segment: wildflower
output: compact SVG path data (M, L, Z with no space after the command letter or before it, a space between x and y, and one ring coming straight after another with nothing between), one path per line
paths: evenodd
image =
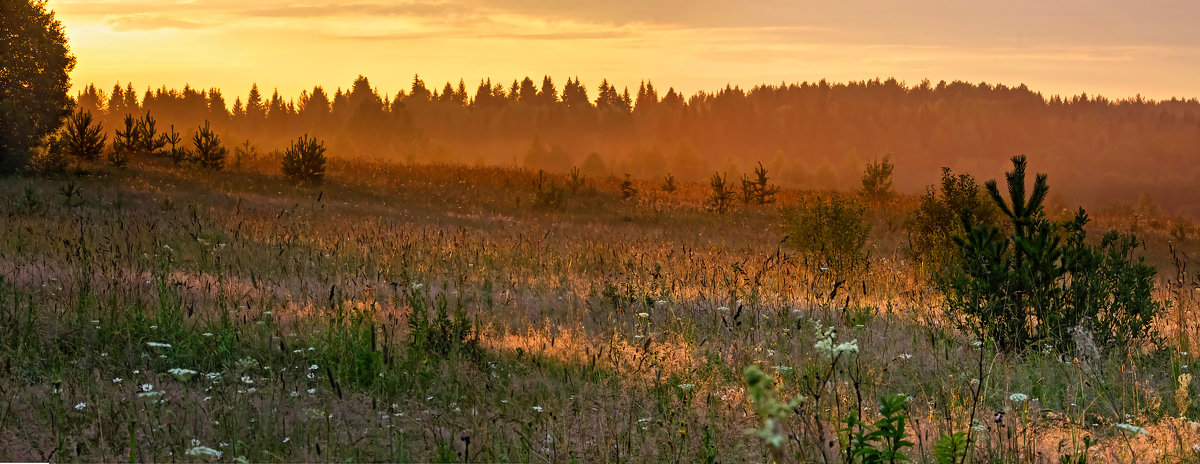
M213 457L219 459L222 454L220 451L206 447L197 445L186 451L186 455L194 457ZM199 440L193 440L193 442L197 442Z
M124 380L120 377L115 377L117 378L113 378L112 381L113 383L118 384L122 382Z
M1028 400L1028 395L1021 393L1014 393L1010 395L1009 400L1015 402L1019 403Z
M644 312L640 312L637 314L639 317L646 318L650 315L648 313Z
M195 447L200 446L201 443L199 439L197 439L193 438L191 441L191 446Z
M198 372L193 370L181 368L173 368L167 371L176 377L180 382L186 382L192 378Z
M1129 424L1119 423L1114 426L1131 433L1138 434L1149 434L1144 428L1137 426Z
M310 373L307 373L307 378L310 379L314 379L315 377L315 376L312 372L308 372Z
M912 358L913 357L912 355L907 353L905 353L898 355L899 360L900 359L908 360Z
M316 388L311 388L307 390L307 393L311 395L316 393Z
M316 370L319 368L318 365L314 364L307 369L312 370Z
M151 342L147 342L146 345L150 347L157 348L170 348L171 344L167 343Z
M74 406L74 409L78 410L82 410L87 407L86 403L82 402L78 403Z
M107 357L108 355L108 353L106 352L102 352L101 355L101 357Z
M533 406L532 408L535 412L539 412L539 413L543 411L543 408L539 406Z
M689 383L683 383L678 385L678 389L679 388L686 391L687 390L693 389L696 385Z
M774 366L773 369L778 372L792 371L793 369L794 368L788 366L778 365L779 366Z
M160 391L147 391L138 394L139 397L144 398L156 398L161 396L164 394Z
M210 332L206 332L201 335L207 337L211 337L214 335Z
M253 379L249 376L247 375L243 375L240 380L244 383L248 384L252 384L253 383Z
M140 391L143 392L148 392L153 390L153 385L151 384L144 384L140 385Z
M285 437L282 442L285 443L289 442L290 441L290 437Z

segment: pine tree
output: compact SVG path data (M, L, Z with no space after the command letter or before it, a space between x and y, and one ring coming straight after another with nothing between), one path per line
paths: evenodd
M720 214L724 214L732 204L734 192L727 185L726 178L718 173L714 173L710 180L711 193L705 202L705 206L708 211Z
M198 128L198 132L193 137L193 144L195 148L194 157L195 161L203 167L209 169L216 170L220 170L224 167L227 150L221 143L220 137L211 130L208 121L205 121L204 125Z
M144 155L159 156L163 155L163 149L167 143L160 134L157 133L155 120L148 112L144 117L137 122L137 139L135 144L135 151Z
M284 154L282 162L282 171L285 176L299 183L318 184L322 182L325 170L326 158L325 154L326 150L324 143L318 141L314 138L309 138L306 134L295 141Z
M98 121L94 122L90 112L78 111L68 119L61 141L63 153L71 156L80 161L95 161L103 152L108 138L103 132L103 127Z
M123 123L124 127L116 130L114 136L112 143L111 151L108 156L108 160L113 166L122 167L128 163L131 153L137 149L139 138L139 129L136 121L130 114L126 114Z

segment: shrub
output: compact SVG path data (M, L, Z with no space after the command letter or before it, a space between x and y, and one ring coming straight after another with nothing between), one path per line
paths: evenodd
M208 121L205 121L204 125L198 128L198 132L193 137L193 144L195 148L193 155L195 162L205 168L215 170L219 170L224 167L227 150L221 143L220 137L211 130Z
M871 227L863 221L865 209L855 201L835 194L828 198L820 198L810 203L787 209L783 211L787 241L791 246L799 251L815 255L825 267L852 272L865 268L868 256L864 246Z
M1014 169L1006 175L1009 200L1005 201L995 181L985 184L993 202L1011 222L1011 234L989 224L964 224L965 233L954 238L959 252L957 265L939 279L952 315L963 316L962 322L981 335L992 339L1001 351L1014 351L1042 340L1065 350L1072 347L1072 331L1080 327L1089 330L1110 344L1125 344L1148 335L1151 322L1162 305L1151 298L1155 269L1132 255L1137 242L1134 236L1108 232L1097 247L1087 244L1084 227L1089 219L1081 207L1074 218L1060 224L1045 219L1042 204L1049 190L1044 173L1037 176L1031 193L1026 197L1025 175L1026 161L1024 156L1013 157Z
M533 182L535 190L535 206L547 209L556 209L561 206L565 191L547 178L544 171L539 170L537 176Z
M906 226L909 241L908 256L920 263L927 273L934 276L945 271L947 267L956 264L957 250L951 237L962 234L964 221L974 224L986 224L997 225L997 210L990 200L979 194L979 187L972 176L965 174L953 175L949 168L942 167L940 197L933 186L929 186L925 194L921 197L919 206Z
M295 182L311 184L321 184L324 175L326 159L325 155L326 149L323 143L304 135L291 144L284 154L282 160L282 170L284 175Z
M675 177L668 172L664 178L664 182L661 188L663 192L670 193L677 191L678 187Z
M755 203L759 205L763 205L770 204L775 202L775 196L778 192L779 188L769 183L769 178L765 169L760 161L755 170L755 176L753 179L743 176L742 181L742 199L745 204Z
M631 175L627 173L625 176L624 181L620 184L620 188L622 196L622 200L629 201L636 197L639 191L635 188L631 179Z
M136 138L133 143L134 151L145 155L160 156L164 154L163 149L168 143L164 134L159 134L156 129L156 121L148 112L144 117L137 121L136 126Z

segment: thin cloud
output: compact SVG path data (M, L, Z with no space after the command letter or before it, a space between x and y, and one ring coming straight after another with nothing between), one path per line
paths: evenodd
M147 31L165 29L198 29L207 26L201 23L161 15L139 14L132 15L123 15L107 17L103 22L114 30L122 32L139 31Z

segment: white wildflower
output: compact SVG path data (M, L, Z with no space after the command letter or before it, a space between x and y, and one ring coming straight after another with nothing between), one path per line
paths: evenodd
M194 446L193 448L186 450L186 455L194 457L211 457L219 459L222 454L220 451L210 448L202 446Z
M1019 403L1028 400L1028 395L1021 393L1014 393L1009 396L1009 400L1015 402Z
M539 412L539 413L543 411L543 408L540 406L533 406L532 408L535 412Z
M186 382L192 378L198 372L193 370L182 368L173 368L168 370L169 373L175 376L178 380L182 382Z
M1134 425L1122 423L1119 423L1114 426L1131 433L1138 434L1149 434L1144 428Z
M78 410L82 410L87 407L86 403L82 402L78 403L74 406L74 409Z
M157 348L170 348L171 344L167 343L151 342L147 342L146 345L150 347Z

